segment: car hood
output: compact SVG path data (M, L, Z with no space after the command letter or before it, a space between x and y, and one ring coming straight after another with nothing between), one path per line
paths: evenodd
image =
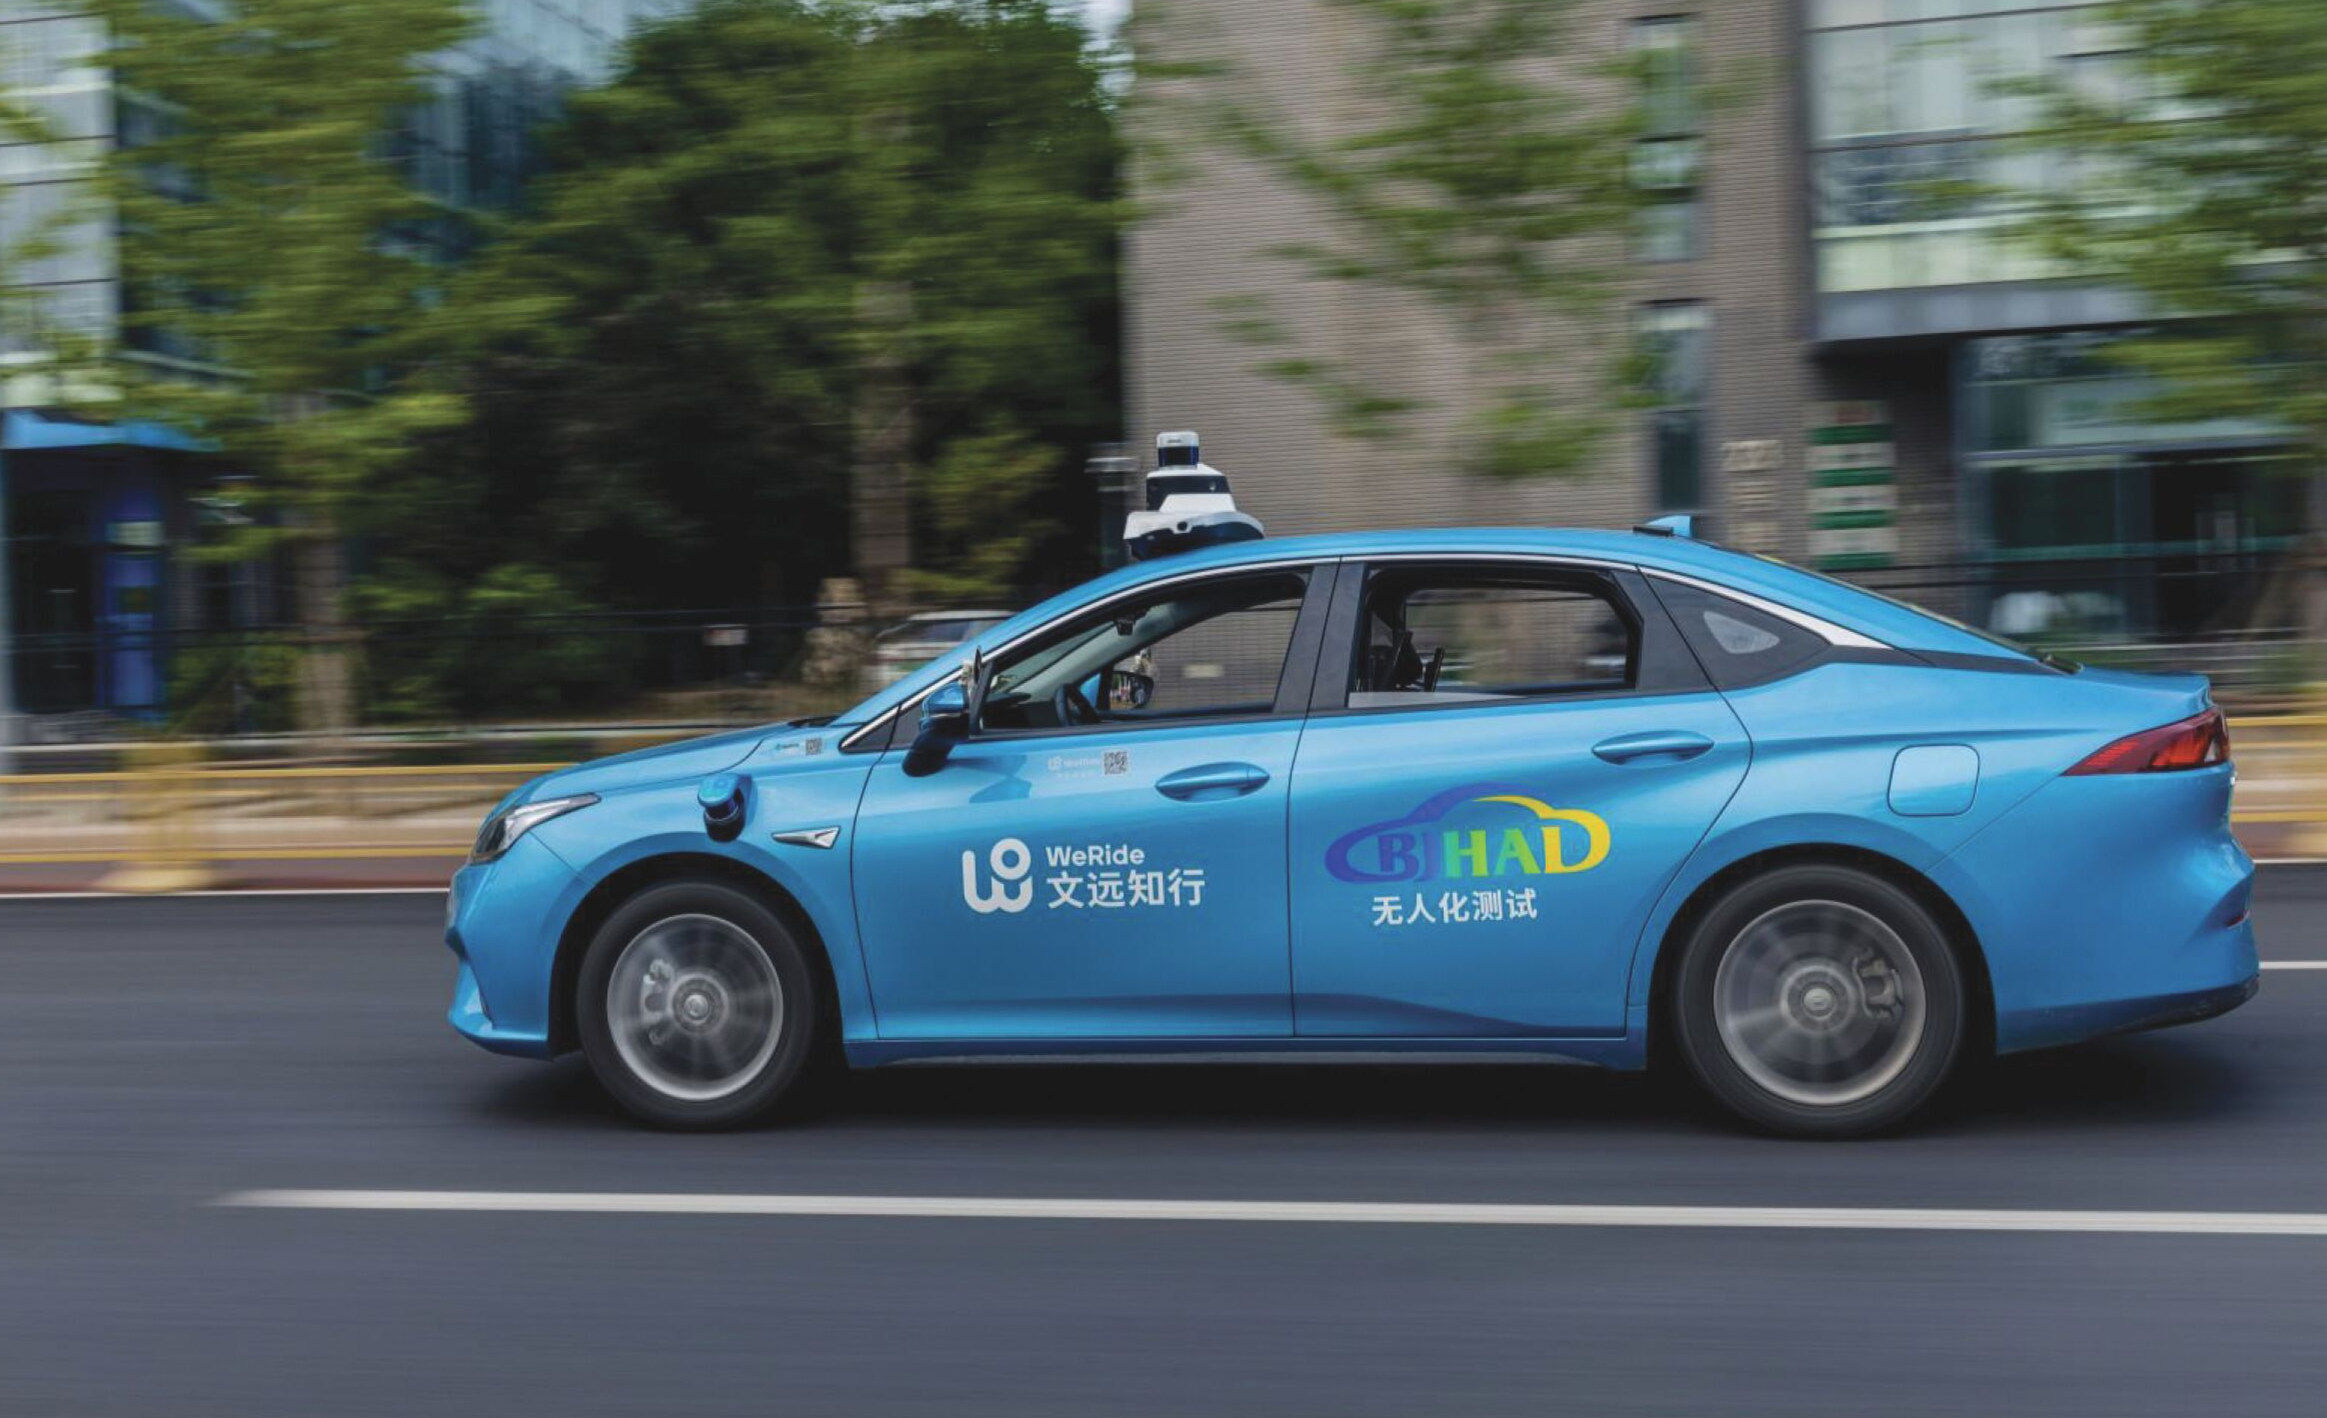
M789 726L759 726L651 747L586 762L535 778L505 800L503 806L540 799L586 793L602 794L643 785L699 777L729 768L746 759L759 744L775 735L813 731Z

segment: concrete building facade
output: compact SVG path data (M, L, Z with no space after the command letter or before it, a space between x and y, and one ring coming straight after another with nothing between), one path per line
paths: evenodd
M2018 635L2184 640L2271 628L2265 587L2302 532L2300 491L2275 463L2272 431L2228 424L2164 427L2136 416L2141 386L2092 357L2140 314L2123 294L2062 278L2002 238L2011 213L1996 197L1940 197L1950 184L2027 187L2051 180L2046 159L2008 141L2031 117L2009 81L2043 73L2092 80L2122 61L2120 37L2091 4L2007 0L1586 0L1574 23L1575 72L1677 52L1671 71L1723 99L1666 106L1656 93L1607 92L1648 112L1635 173L1652 201L1631 247L1622 319L1660 351L1657 409L1621 409L1586 478L1493 483L1453 471L1469 358L1438 312L1353 286L1307 283L1271 250L1310 235L1324 218L1266 169L1216 153L1150 165L1141 187L1150 207L1128 247L1130 422L1143 444L1162 428L1197 427L1245 501L1280 533L1383 524L1531 523L1624 525L1665 510L1706 511L1734 544L1903 590L1921 602ZM1368 20L1331 0L1156 0L1135 12L1134 41L1155 57L1223 58L1269 109L1310 137L1346 136L1380 117L1360 83ZM1298 343L1430 399L1409 437L1378 443L1338 437L1307 392L1267 376L1231 318L1251 294L1264 292ZM1601 364L1626 331L1577 335L1579 368ZM1169 94L1149 94L1133 113L1168 111ZM1636 65L1653 87L1663 62Z

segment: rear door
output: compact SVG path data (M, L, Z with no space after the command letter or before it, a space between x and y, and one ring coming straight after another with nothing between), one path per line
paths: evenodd
M1290 842L1295 1029L1300 1036L1510 1037L1620 1034L1633 949L1651 907L1742 781L1749 755L1746 735L1638 574L1622 569L1537 559L1398 559L1344 567L1319 666L1313 709L1293 771Z

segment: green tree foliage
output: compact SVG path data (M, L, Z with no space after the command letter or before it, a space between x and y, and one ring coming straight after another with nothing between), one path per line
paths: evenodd
M2024 214L2016 228L2068 276L2115 285L2133 292L2157 320L2148 329L2110 347L2109 356L2154 381L2145 412L2161 420L2198 422L2235 418L2286 428L2297 444L2289 474L2312 475L2313 533L2327 528L2317 477L2327 446L2327 128L2327 18L2315 0L2115 0L2093 17L2113 27L2120 51L2065 78L2034 85L2047 119L2025 144L2050 162L2055 179L2042 190L2010 193ZM2326 606L2309 612L2314 629L2327 629Z
M1159 83L1190 96L1188 130L1253 161L1311 200L1327 220L1315 239L1275 248L1305 278L1423 298L1467 353L1474 380L1468 450L1474 471L1504 478L1585 470L1632 366L1606 322L1627 266L1624 238L1639 203L1627 172L1642 122L1626 98L1632 65L1579 62L1587 8L1577 0L1325 0L1357 23L1362 65L1345 79L1372 118L1325 138L1307 136L1313 127L1255 97L1269 87L1242 62L1220 58L1198 30L1163 17L1142 32L1169 61L1149 66ZM1238 295L1221 305L1228 332L1266 354L1262 371L1310 390L1345 434L1394 439L1420 401L1411 391L1371 379L1337 359L1306 350L1264 296ZM1169 152L1161 171L1184 174L1188 154ZM1610 355L1579 362L1578 353L1596 348Z
M887 5L716 0L640 36L618 81L574 97L534 205L452 290L435 337L475 417L431 444L387 505L383 542L399 553L374 575L404 606L444 605L481 570L517 559L542 568L568 602L620 608L798 605L849 565L847 506L870 355L890 361L906 420L927 591L985 598L1060 573L1086 449L1119 430L1115 311L1115 121L1082 29L1033 0ZM1069 505L1049 528L992 519L1037 499ZM879 319L863 296L870 283L902 293L901 314Z
M420 59L459 40L468 23L460 0L237 0L212 17L148 0L91 0L110 42L97 62L112 68L125 117L124 138L93 174L90 195L118 232L126 349L56 350L60 363L89 358L97 366L59 379L110 413L128 409L206 440L222 464L246 474L277 515L250 519L223 552L244 557L295 542L301 617L313 630L304 719L321 728L344 722L350 709L337 558L351 509L399 463L415 438L458 421L464 411L456 396L404 377L397 349L442 277L415 236L439 215L381 154L397 116L424 96Z

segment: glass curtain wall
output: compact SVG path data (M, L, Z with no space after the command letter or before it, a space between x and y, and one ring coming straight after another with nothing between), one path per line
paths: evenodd
M2074 333L1967 341L1961 356L1963 497L1972 552L1989 566L1977 618L2004 634L2068 644L2127 638L2175 640L2274 633L2291 629L2279 590L2304 522L2302 479L2278 429L2240 420L2169 424L2146 418L2142 406L2154 387L2106 360L2106 335Z
M1809 0L1808 56L1813 220L1818 288L1827 293L1953 285L2031 278L2049 274L2034 255L1994 240L2009 200L1991 193L2042 188L2063 175L2050 170L2060 160L2013 148L1997 140L2033 126L2037 100L2011 89L2016 82L2065 74L2079 84L2113 82L2111 59L2123 43L2093 3L2004 3L2000 0Z

